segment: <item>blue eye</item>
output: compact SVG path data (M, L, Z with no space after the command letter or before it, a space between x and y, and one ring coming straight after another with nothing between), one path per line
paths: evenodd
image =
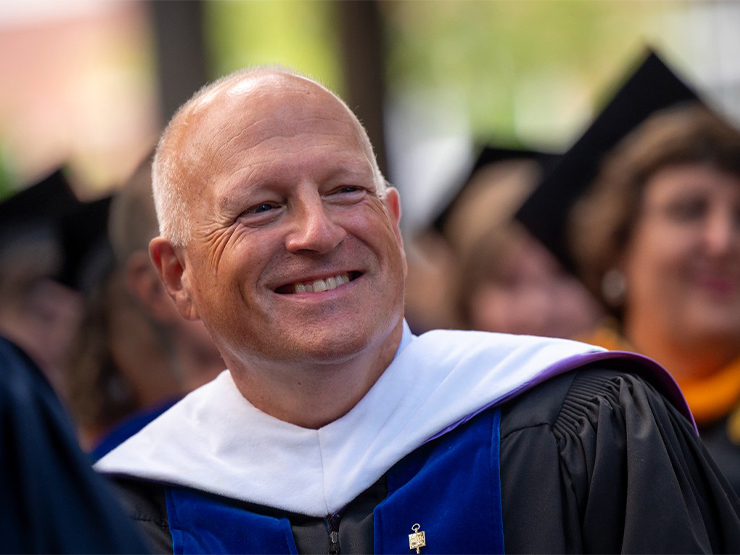
M265 212L271 210L275 208L273 204L267 203L261 203L250 210L251 212L256 213L260 213Z
M326 199L332 202L342 205L352 205L358 203L364 198L368 190L364 186L346 185L341 185L332 189L326 193Z
M280 214L283 205L279 202L271 201L261 202L253 205L240 214L239 219L249 224L259 224L271 221Z

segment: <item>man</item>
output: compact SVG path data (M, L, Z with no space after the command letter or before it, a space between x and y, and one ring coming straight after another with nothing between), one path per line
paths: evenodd
M203 320L230 371L191 395L97 463L98 470L118 476L133 515L147 530L156 550L180 552L299 553L447 553L600 551L740 551L740 504L699 443L680 395L663 371L638 356L598 352L592 347L568 341L467 332L435 331L414 338L403 321L404 252L398 225L401 211L398 192L384 183L363 127L343 102L317 83L282 70L260 69L231 75L201 91L178 112L161 139L154 167L154 187L161 234L150 243L150 253L166 286L184 317Z
M86 318L78 338L79 347L73 359L70 380L70 405L81 431L83 446L92 447L91 456L96 460L139 430L185 394L216 377L225 367L220 355L201 322L188 321L181 317L159 278L148 254L148 243L157 233L157 221L152 197L151 176L152 152L115 194L111 202L108 230L114 262L103 282L89 295Z

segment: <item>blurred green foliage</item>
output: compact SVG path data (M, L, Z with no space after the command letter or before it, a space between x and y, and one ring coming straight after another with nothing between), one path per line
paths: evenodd
M661 23L666 13L680 8L686 2L586 0L474 0L430 1L399 0L383 3L389 46L388 66L389 80L395 87L418 89L454 86L466 102L473 134L479 138L493 135L514 139L529 139L522 134L539 134L542 141L563 142L567 135L577 134L588 115L595 96L614 80L647 44L663 41L665 30Z
M212 66L220 76L235 70L257 64L281 64L316 78L330 88L342 94L342 79L338 56L339 39L335 23L333 2L305 0L268 0L234 1L212 0L205 3L207 41L211 49Z
M452 88L465 104L471 129L477 140L492 136L515 141L564 144L577 135L587 120L599 94L637 58L647 44L659 45L671 38L665 19L693 3L689 1L673 0L388 0L379 2L385 28L388 89L391 94ZM219 75L255 63L281 63L315 76L341 94L342 89L335 1L286 0L216 1L206 2L209 39L213 61Z
M16 185L14 177L9 169L4 155L2 155L4 151L2 148L2 142L0 142L0 201L11 195L15 192L15 185Z

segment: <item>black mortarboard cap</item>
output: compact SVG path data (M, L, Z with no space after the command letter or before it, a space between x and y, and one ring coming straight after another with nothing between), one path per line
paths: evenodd
M466 178L443 199L438 209L432 213L436 214L430 226L437 232L442 233L450 215L454 211L471 179L479 170L486 166L510 160L532 160L538 162L544 171L557 160L559 155L552 153L513 147L513 146L487 146L482 148Z
M50 277L69 287L81 290L100 274L98 267L109 262L110 257L106 229L110 198L89 202L80 202L61 168L32 185L7 198L0 203L0 252L5 247L28 240L42 239L50 242L59 253L60 265L56 273Z
M570 270L574 270L574 263L567 244L566 231L568 216L571 208L587 190L595 178L606 155L628 134L650 116L660 110L682 103L698 100L698 95L671 71L655 52L649 50L647 56L637 69L623 83L611 100L583 135L543 178L537 188L517 212L516 217Z
M0 246L28 233L34 233L37 229L54 230L62 216L75 210L80 204L68 181L61 170L57 170L38 182L3 200L0 204Z
M85 292L102 280L113 265L113 254L107 234L108 216L112 197L108 196L95 201L80 203L77 208L64 216L60 222L61 247L63 254L62 268L55 279L66 286Z

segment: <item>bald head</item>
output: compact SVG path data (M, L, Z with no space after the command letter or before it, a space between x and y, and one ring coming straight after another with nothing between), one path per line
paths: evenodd
M191 210L215 175L221 172L222 152L225 146L237 138L254 133L261 126L245 124L243 114L249 113L248 121L257 124L266 118L290 117L293 111L298 112L306 99L319 97L324 102L334 105L337 119L349 119L374 171L377 190L381 194L385 189L386 183L378 167L372 147L366 132L356 116L340 98L317 82L284 69L256 68L233 73L203 88L178 110L165 130L158 145L153 167L153 189L160 234L177 246L186 246L192 235Z

